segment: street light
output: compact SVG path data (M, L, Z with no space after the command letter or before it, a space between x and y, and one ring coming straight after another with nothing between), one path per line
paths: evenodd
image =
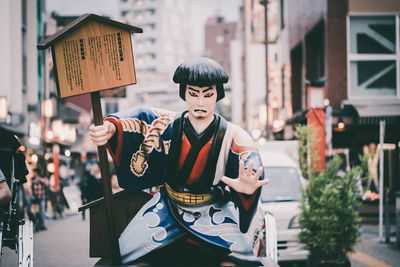
M31 157L32 162L36 163L38 160L38 156L35 154L34 153Z
M46 118L52 118L50 117L54 116L54 103L52 99L46 99L42 101L42 105L41 107L43 116Z
M71 155L71 151L68 149L64 151L64 155L67 157L70 157Z
M50 173L54 173L55 171L55 164L52 162L51 162L47 164L47 171Z

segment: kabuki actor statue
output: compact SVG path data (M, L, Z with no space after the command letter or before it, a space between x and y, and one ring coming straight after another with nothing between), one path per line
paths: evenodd
M187 110L180 114L154 108L136 108L107 116L102 126L90 126L90 137L97 146L106 145L114 161L120 187L129 190L142 190L161 185L160 192L156 193L140 210L130 222L120 236L119 241L122 263L141 262L172 264L201 264L211 262L216 265L225 262L241 265L245 264L260 265L266 258L266 225L259 198L262 186L269 182L264 177L262 164L258 151L249 135L242 129L214 113L216 102L225 97L223 85L229 78L221 66L213 60L206 58L198 58L179 65L174 74L173 81L179 84L179 95L186 102Z

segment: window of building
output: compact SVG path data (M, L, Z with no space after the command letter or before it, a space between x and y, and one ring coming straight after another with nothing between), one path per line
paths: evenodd
M109 114L118 112L118 102L106 102L106 114Z
M350 16L349 21L349 51L348 55L349 67L349 97L367 97L380 96L384 97L399 96L399 69L398 67L400 59L399 36L399 15L389 15L385 16Z

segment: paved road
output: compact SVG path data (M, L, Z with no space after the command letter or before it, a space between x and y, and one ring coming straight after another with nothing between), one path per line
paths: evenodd
M92 266L100 259L94 258L89 258L89 220L82 221L80 214L78 215L70 215L56 221L50 220L46 221L48 230L39 232L34 234L34 267L79 267ZM12 267L17 266L17 257L14 251L12 251L6 248L2 264L5 267Z
M89 220L82 221L80 214L65 216L64 219L54 220L47 220L47 224L48 230L34 234L34 267L76 267L92 266L100 259L96 258L89 258ZM394 243L394 238L390 244L385 244L378 241L377 225L366 225L362 227L362 240L356 247L356 253L351 256L351 263L352 267L373 267L377 266L381 267L400 266L400 249ZM12 267L17 266L17 256L14 252L5 247L5 253L3 258L2 267Z

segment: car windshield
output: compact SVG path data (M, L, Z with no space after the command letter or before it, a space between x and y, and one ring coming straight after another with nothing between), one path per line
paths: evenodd
M266 178L270 178L270 182L262 188L261 199L264 202L276 202L293 201L297 201L301 198L300 185L300 179L297 172L295 168L289 167L265 167L265 172Z

